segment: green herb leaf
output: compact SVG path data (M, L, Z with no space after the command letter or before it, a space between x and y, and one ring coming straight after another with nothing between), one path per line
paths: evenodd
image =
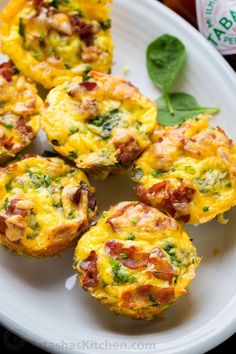
M72 126L69 130L71 135L72 135L78 132L79 130L79 128L74 126Z
M100 21L101 28L104 30L110 29L111 27L111 20L109 19L105 20L101 22Z
M168 93L174 82L184 62L186 56L186 52L184 44L177 38L167 34L166 34L159 37L152 42L150 44L147 49L146 57L147 61L147 67L149 75L152 81L162 90L164 94Z
M67 156L67 158L71 160L75 160L78 156L76 152L72 151L70 151Z
M2 206L5 211L7 210L9 202L9 200L10 199L6 198L3 203L3 206Z
M158 107L158 115L157 119L160 124L164 126L171 126L178 125L184 122L185 120L193 118L201 114L211 114L213 115L219 112L219 108L213 107L215 108L209 107L201 107L193 96L185 93L173 93L169 95L172 108L173 108L173 114L171 114L167 106L165 96L161 96L157 101Z
M5 187L6 191L10 191L11 189L11 181L7 183L6 183Z
M20 18L19 21L19 27L18 32L20 36L24 39L25 37L25 28L22 18Z
M72 220L76 218L75 213L76 212L72 211L68 214L67 218L68 220Z
M178 258L176 252L176 246L172 244L167 241L165 241L163 245L163 248L165 252L169 255L172 265L173 263L175 266L179 266L181 262Z
M103 115L98 117L88 124L90 124L98 127L102 127L102 130L101 137L105 139L109 138L111 134L113 129L117 126L121 118L121 112L117 109L115 109Z
M65 5L69 3L69 0L53 0L50 2L50 6L55 7L53 8L57 8L61 5Z
M37 60L39 60L41 56L41 54L40 53L36 53L36 52L31 55Z
M8 129L12 129L13 128L13 124L9 123L7 123L3 126Z
M203 212L208 212L209 210L209 206L205 206L202 208Z
M88 81L90 77L89 78L89 73L92 69L91 65L88 65L83 72L82 79L83 82Z
M124 259L127 259L128 257L129 256L125 253L120 253L120 257Z
M189 165L186 165L185 168L185 172L190 173L188 174L193 174L193 176L196 172L196 171L193 166Z
M136 237L134 233L130 233L127 238L127 240L135 240L136 238Z
M52 180L50 176L48 175L44 175L39 173L41 172L36 169L32 168L27 171L28 172L30 177L31 183L32 188L39 188L44 186L47 187L51 184Z
M118 283L134 282L136 279L135 277L127 274L122 268L122 266L120 262L116 260L110 260L110 263L112 267L112 272L114 276L115 281Z
M38 236L38 232L34 232L29 234L25 237L28 239L33 240Z
M43 181L45 185L45 186L49 186L50 185L52 181L50 176L48 175L44 175L43 177Z

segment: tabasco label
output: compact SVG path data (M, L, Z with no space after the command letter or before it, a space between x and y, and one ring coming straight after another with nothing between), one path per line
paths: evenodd
M236 0L196 0L197 15L199 28L203 35L224 55L232 54L236 54Z

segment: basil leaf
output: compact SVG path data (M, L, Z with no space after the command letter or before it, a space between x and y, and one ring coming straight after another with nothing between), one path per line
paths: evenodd
M167 94L172 86L183 64L186 57L186 50L184 44L177 38L167 34L166 34L159 37L152 42L150 44L147 49L146 57L147 61L147 69L150 77L153 82L162 90L164 94Z
M161 96L157 101L158 107L158 115L157 119L160 124L164 126L171 126L178 125L188 119L194 118L200 114L211 114L213 115L219 112L219 108L213 107L201 107L193 96L185 93L173 93L169 95L169 96L173 112L171 114L167 106L165 96Z

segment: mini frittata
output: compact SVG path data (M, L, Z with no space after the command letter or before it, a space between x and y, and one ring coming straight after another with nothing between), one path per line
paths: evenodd
M201 115L194 119L188 120L180 126L156 129L153 136L153 143L135 163L133 178L139 185L134 189L141 200L166 212L177 219L187 223L197 224L207 222L219 215L219 220L224 221L222 214L236 204L236 149L232 142L220 127L211 127L208 123L209 116Z
M0 15L0 35L3 53L7 54L21 72L46 88L51 88L76 75L84 75L92 69L106 73L110 71L112 64L112 57L113 47L110 30L111 26L109 0L10 0L8 4Z
M150 135L155 128L157 109L155 104L141 94L139 90L123 78L91 71L88 81L81 82L80 78L75 78L51 90L45 102L45 108L42 113L42 124L50 142L55 150L62 155L75 162L77 166L100 178L106 178L110 172L115 173L129 166L150 143Z
M186 289L195 276L195 270L200 261L195 249L183 227L174 219L164 214L158 210L140 202L123 202L111 208L108 212L104 212L102 217L79 241L75 251L74 268L78 271L80 283L85 290L111 310L119 314L139 319L151 320L157 317L175 301L180 295L188 293Z
M34 257L43 257L56 255L76 243L80 235L88 229L90 222L93 218L96 212L96 201L93 187L90 187L89 183L84 173L80 170L67 164L61 159L56 157L46 158L35 155L36 156L26 156L22 160L9 164L7 167L0 169L0 243L19 255L26 255Z
M32 141L38 132L40 124L39 113L40 109L42 106L42 101L38 95L36 88L19 73L11 62L0 64L0 163L3 163L12 158Z

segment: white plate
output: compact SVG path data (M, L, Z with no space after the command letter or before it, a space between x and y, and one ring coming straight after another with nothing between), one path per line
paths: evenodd
M188 354L202 353L217 345L231 335L236 330L236 222L235 209L229 213L230 221L229 225L221 225L215 222L197 228L187 227L203 259L187 296L183 296L165 315L162 321L156 322L137 321L118 317L110 313L77 286L72 264L73 249L69 251L61 257L43 260L37 260L17 257L2 249L0 251L0 311L3 324L22 336L52 352L75 353L151 353ZM140 87L144 94L154 99L160 94L149 80L145 66L145 51L149 42L163 33L174 34L183 40L188 50L187 64L174 88L189 92L195 95L203 105L216 105L222 108L221 113L214 120L214 124L220 124L232 138L236 139L235 117L236 107L236 78L234 72L200 34L179 17L154 0L115 0L113 7L113 31L116 49L114 73L122 74L123 67L127 65L131 68L128 77L132 82ZM115 202L135 198L131 188L132 184L127 177L113 177L104 182L96 183L100 211ZM45 136L41 133L33 147L41 153L46 147ZM220 255L214 255L214 249L220 249Z

